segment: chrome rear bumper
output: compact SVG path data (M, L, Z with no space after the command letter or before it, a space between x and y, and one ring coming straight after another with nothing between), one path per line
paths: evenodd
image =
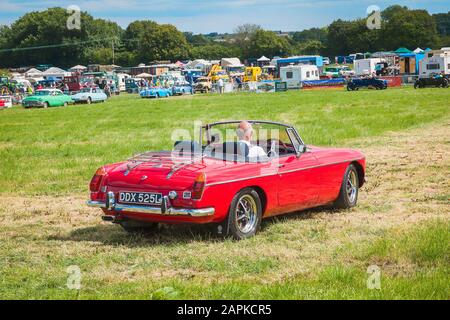
M105 208L111 211L122 212L120 211L133 212L138 212L162 215L178 215L183 216L202 217L214 215L215 209L211 207L205 208L196 209L180 208L175 208L171 207L169 198L166 196L163 197L163 204L159 207L140 205L133 205L116 203L114 194L112 192L108 192L106 202L98 201L94 201L90 200L86 202L89 207Z

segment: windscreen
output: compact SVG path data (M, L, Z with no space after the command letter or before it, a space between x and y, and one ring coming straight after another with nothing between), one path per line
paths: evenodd
M292 143L287 131L287 127L281 125L269 123L246 123L234 122L214 125L208 128L203 131L202 143L206 156L217 158L223 158L227 160L240 161L267 161L272 157L276 157L296 153L295 147Z

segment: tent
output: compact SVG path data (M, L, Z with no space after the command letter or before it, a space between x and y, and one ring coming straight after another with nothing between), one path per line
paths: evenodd
M42 71L36 69L36 68L33 68L29 69L29 70L25 72L25 76L29 78L38 77L42 77L43 73Z
M150 74L143 72L145 73L141 73L135 76L137 78L151 78L154 76Z
M220 62L220 65L223 67L238 67L243 66L239 58L235 57L231 58L222 58Z
M417 48L414 50L413 49L413 53L417 53L415 54L420 53L421 53L425 50L423 50L419 47Z
M270 59L264 56L263 56L258 59L256 60L259 62L266 62L270 61Z
M404 47L401 47L394 51L397 54L410 53L412 52L408 49Z
M68 70L72 72L80 71L84 71L88 68L86 67L81 65L77 65L72 67Z
M62 78L66 76L70 76L72 72L68 72L60 68L56 67L51 67L42 73L42 77L43 76L47 78L51 77L58 78Z

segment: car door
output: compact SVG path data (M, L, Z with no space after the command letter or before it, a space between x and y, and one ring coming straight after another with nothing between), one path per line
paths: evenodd
M63 97L61 92L55 91L54 93L53 91L52 97L53 105L56 106L60 106L64 104Z
M303 209L315 206L317 204L321 178L318 161L312 152L307 151L299 155L290 155L278 158L278 168L278 205L285 211L291 211Z

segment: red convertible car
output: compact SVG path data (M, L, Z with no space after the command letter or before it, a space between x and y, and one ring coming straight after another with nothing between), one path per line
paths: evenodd
M202 126L196 140L175 142L173 151L149 152L140 154L126 161L103 166L97 170L90 183L90 195L89 206L103 208L102 220L120 224L127 232L153 227L159 223L215 223L219 232L237 239L243 239L255 235L263 218L313 207L332 204L337 208L348 208L356 206L359 188L363 185L365 172L365 157L361 152L349 149L321 148L304 144L295 128L289 125L266 121L223 121Z

